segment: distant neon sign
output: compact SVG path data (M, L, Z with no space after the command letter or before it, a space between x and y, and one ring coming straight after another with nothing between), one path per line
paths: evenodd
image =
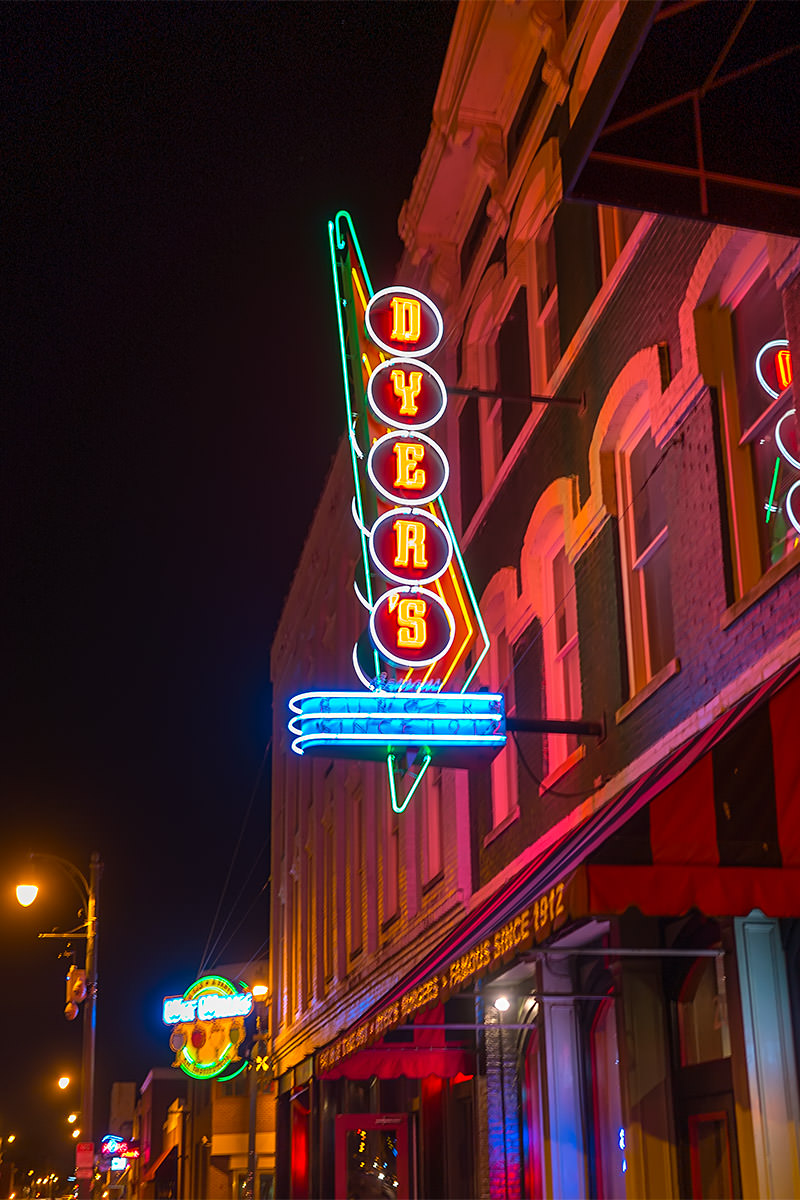
M222 976L206 976L193 983L183 997L175 996L163 998L162 1017L165 1024L174 1026L169 1045L176 1055L174 1064L191 1077L201 1079L228 1078L242 1070L246 1063L239 1060L238 1049L245 1036L244 1018L253 1010L253 995L245 985L235 985Z
M340 211L329 230L354 491L352 514L360 538L362 567L353 586L368 615L368 627L353 649L353 667L365 693L308 692L290 701L292 746L295 753L384 758L388 765L390 798L395 811L403 811L433 759L468 765L475 754L483 760L494 756L506 741L502 696L479 700L468 690L489 650L489 639L444 501L450 470L446 455L431 433L447 409L447 392L443 380L425 359L441 342L445 327L440 311L430 298L414 288L395 286L373 292L351 219ZM441 709L411 712L407 705L420 695L442 701ZM397 784L407 774L411 782L403 797ZM347 709L340 713L334 704L347 696Z

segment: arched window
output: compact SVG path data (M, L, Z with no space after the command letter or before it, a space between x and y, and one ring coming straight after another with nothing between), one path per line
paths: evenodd
M663 463L650 432L648 410L640 404L624 425L615 449L615 461L626 622L628 633L629 672L632 694L638 693L674 656L670 560Z
M521 564L522 604L527 615L538 617L542 633L544 673L545 715L551 718L581 719L582 713L578 612L574 570L566 525L571 514L571 480L562 479L556 481L541 497L531 517L525 537ZM572 734L551 734L546 737L543 764L545 776L558 769L578 750L578 737Z
M634 697L663 672L670 674L677 669L672 605L666 456L653 437L651 399L660 395L660 371L657 346L640 350L628 363L612 385L595 426L589 462L597 462L596 479L613 479L613 486L602 485L607 510L617 513L630 697ZM602 470L603 461L614 471Z
M508 634L509 619L516 599L516 574L513 568L507 567L496 573L485 590L480 605L490 642L490 649L480 670L480 682L490 690L504 692L507 713L512 714L515 710L513 659ZM492 806L492 827L496 828L518 811L516 754L513 745L507 745L493 760L491 768Z
M730 557L728 586L731 600L739 600L792 551L798 543L798 531L793 523L788 492L798 477L798 432L789 349L786 339L782 301L774 275L766 235L719 229L711 238L699 260L688 289L681 322L684 343L694 336L697 345L692 347L704 382L715 391L724 474L725 510Z

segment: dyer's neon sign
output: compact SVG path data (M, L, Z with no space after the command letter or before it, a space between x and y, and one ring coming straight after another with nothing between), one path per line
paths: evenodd
M403 811L433 758L468 766L473 757L492 758L506 741L503 696L477 696L468 690L489 649L489 640L443 498L450 475L448 459L436 438L436 427L446 412L447 394L443 380L426 359L443 340L444 319L431 299L416 289L396 285L374 293L350 216L342 211L328 225L354 486L352 511L361 545L361 568L354 585L357 598L367 611L367 634L353 647L353 666L364 693L309 692L290 701L294 752L357 757L383 757L388 765L390 794L395 811ZM437 709L413 710L414 696L436 697ZM411 782L402 798L397 784L407 773Z
M222 976L207 976L195 981L183 996L164 997L161 1017L165 1024L173 1026L169 1044L175 1055L174 1064L191 1077L201 1079L230 1079L247 1065L239 1058L238 1049L245 1037L244 1019L253 1010L253 995L244 984L235 985Z

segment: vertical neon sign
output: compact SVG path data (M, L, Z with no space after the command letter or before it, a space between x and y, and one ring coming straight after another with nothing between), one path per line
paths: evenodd
M441 342L444 330L441 314L427 295L402 285L374 292L350 216L341 210L328 226L354 492L352 511L362 551L354 591L367 613L365 632L352 651L353 668L363 688L381 698L380 708L385 717L351 739L379 741L378 726L395 729L392 719L412 705L411 696L439 697L439 714L430 713L428 726L447 711L453 738L448 744L439 724L416 744L403 737L387 736L384 747L392 805L398 813L405 809L435 754L466 746L495 754L505 741L502 697L470 694L468 690L489 648L489 640L446 507L444 494L449 477L448 459L436 439L436 426L447 408L446 386L427 360ZM325 693L305 693L291 702L295 751L303 754L315 738L324 743ZM337 693L335 733L339 746L349 744L343 693ZM407 777L410 782L402 797L398 785Z

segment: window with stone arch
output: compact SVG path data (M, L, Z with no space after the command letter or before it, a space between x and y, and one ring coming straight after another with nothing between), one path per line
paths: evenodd
M606 496L608 508L618 516L620 563L625 622L629 692L633 698L655 679L676 671L665 458L662 447L655 442L652 426L652 398L660 395L660 379L657 347L647 347L632 358L611 387L595 428L591 454L613 466L613 493Z
M480 606L490 641L490 648L479 672L480 686L504 693L507 715L513 715L516 710L514 688L513 660L508 631L516 602L516 573L513 567L505 567L495 574L482 595ZM507 744L491 763L492 817L492 829L496 828L518 813L517 760L513 744Z
M730 601L740 600L799 545L789 490L797 478L798 432L789 348L786 337L780 282L781 239L770 239L767 235L718 228L709 240L699 259L681 313L682 353L696 361L703 380L715 393L724 480L723 508L726 520L729 555L727 587Z
M578 618L571 527L573 481L559 478L546 490L535 507L526 532L521 561L522 604L529 618L538 616L542 629L545 706L547 718L581 719L582 704ZM582 754L577 734L550 734L545 737L543 761L545 777L572 764Z

